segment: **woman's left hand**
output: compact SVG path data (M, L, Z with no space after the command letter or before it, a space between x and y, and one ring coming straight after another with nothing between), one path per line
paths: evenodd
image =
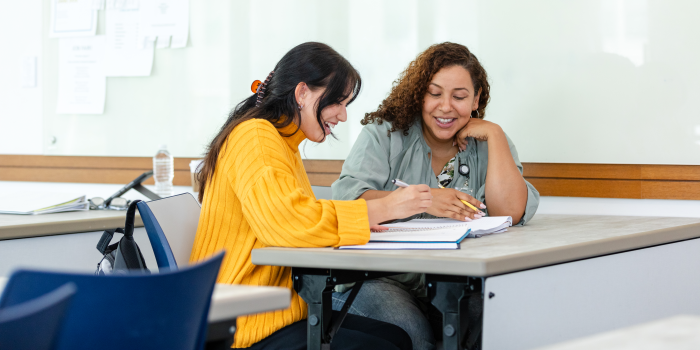
M467 137L471 137L481 141L487 141L490 135L494 132L503 131L497 124L481 119L475 118L471 118L465 126L455 135L454 140L460 151L465 151L467 144Z

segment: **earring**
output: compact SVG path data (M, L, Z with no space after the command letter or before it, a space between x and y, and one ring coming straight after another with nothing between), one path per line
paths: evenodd
M303 104L302 106L299 102L298 105L298 107L300 111L303 107Z

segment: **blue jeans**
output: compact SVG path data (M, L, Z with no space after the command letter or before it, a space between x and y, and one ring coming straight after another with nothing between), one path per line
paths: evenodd
M436 342L429 322L418 304L419 302L405 290L395 285L379 280L369 280L364 283L350 308L349 313L374 319L399 326L408 333L411 338L414 350L436 350ZM338 311L342 309L344 303L351 291L343 293L333 293L332 302L332 309Z

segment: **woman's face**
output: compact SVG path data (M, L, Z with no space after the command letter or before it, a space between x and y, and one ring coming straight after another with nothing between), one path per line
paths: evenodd
M338 123L347 121L347 113L346 109L347 103L351 100L352 95L340 103L328 106L322 110L321 117L324 124L324 128L321 128L316 118L316 109L320 98L325 91L325 88L321 88L314 91L310 89L305 84L301 89L297 89L300 93L298 94L297 101L303 107L300 111L301 117L301 124L300 128L307 138L314 142L323 142L327 135L331 134L331 129L335 127Z
M472 111L478 108L479 93L475 92L470 74L466 69L460 66L449 66L438 71L429 84L428 89L423 101L422 116L424 131L431 134L427 135L440 141L451 141L457 132L463 128L468 122Z

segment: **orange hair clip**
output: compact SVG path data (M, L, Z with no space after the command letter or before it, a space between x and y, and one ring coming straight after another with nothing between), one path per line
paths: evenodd
M256 80L252 83L251 88L251 89L253 93L257 93L259 86L263 83L259 80Z

